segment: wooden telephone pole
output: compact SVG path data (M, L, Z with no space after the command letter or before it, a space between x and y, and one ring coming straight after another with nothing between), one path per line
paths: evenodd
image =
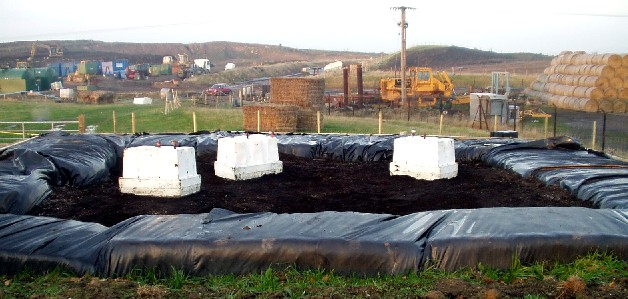
M393 7L392 10L401 10L401 22L397 24L401 27L401 71L401 76L402 80L401 85L401 105L405 105L407 101L406 82L406 29L408 25L406 21L406 15L405 13L407 9L415 9L410 7L401 6L399 7Z

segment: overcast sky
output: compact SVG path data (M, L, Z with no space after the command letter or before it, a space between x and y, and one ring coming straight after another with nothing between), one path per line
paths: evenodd
M602 53L628 53L628 0L450 0L446 1L348 0L285 1L269 0L246 1L240 0L210 1L154 1L132 0L82 1L0 0L0 42L43 40L68 40L85 39L105 41L141 42L196 43L215 41L225 41L279 45L302 49L311 49L392 53L400 50L400 29L401 11L392 8L404 6L414 8L406 11L407 31L407 47L422 45L451 45L503 53L525 52L555 55L562 51L582 51Z

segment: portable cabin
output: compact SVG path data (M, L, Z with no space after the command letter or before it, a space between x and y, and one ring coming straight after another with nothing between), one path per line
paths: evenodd
M32 90L36 89L34 76L33 72L28 69L5 69L0 71L0 93L12 93Z

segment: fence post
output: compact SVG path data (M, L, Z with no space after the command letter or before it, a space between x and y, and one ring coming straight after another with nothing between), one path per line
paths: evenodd
M596 121L593 121L592 137L591 148L591 149L595 149L596 139Z
M197 132L197 125L196 114L194 110L192 115L193 121L193 132Z
M85 121L85 117L84 114L80 114L78 117L78 121L79 123L78 125L79 133L84 134L86 129Z
M442 134L443 120L443 118L444 116L442 112L440 115L439 130L439 136L443 135Z
M25 124L23 121L21 125L22 129L22 139L23 139L27 138L25 136Z
M381 108L379 112L379 116L378 127L379 125L378 134L380 134L381 135L383 131L383 123L382 118L383 120Z
M261 132L261 111L259 110L257 110L257 132Z
M544 117L544 138L547 139L548 131L548 117Z
M113 125L113 133L116 134L116 114L115 110L112 111Z
M557 109L555 105L554 106L554 115L553 122L554 120L553 125L553 137L556 137L556 133L557 119Z
M132 119L132 134L136 133L136 122L135 113L133 112L131 113Z
M605 142L606 124L606 112L604 112L603 115L603 119L602 136L602 152L606 151L605 150Z
M494 116L494 131L497 131L498 115L496 113ZM480 119L480 123L481 125L481 121Z
M320 111L317 111L317 133L320 134L321 132L321 126Z

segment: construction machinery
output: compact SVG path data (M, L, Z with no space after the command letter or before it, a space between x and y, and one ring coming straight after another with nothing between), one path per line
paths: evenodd
M444 106L441 104L451 104L454 86L449 77L445 71L439 72L433 72L431 67L409 67L406 79L406 94L409 99L417 99L419 107L437 108ZM380 81L381 93L382 100L397 102L401 99L401 92L402 78L387 78Z
M30 56L24 61L18 61L15 68L28 68L33 66L35 58L37 54L37 48L40 46L44 47L48 50L48 54L47 58L54 57L63 57L63 49L59 45L55 45L39 44L36 41L31 44Z

